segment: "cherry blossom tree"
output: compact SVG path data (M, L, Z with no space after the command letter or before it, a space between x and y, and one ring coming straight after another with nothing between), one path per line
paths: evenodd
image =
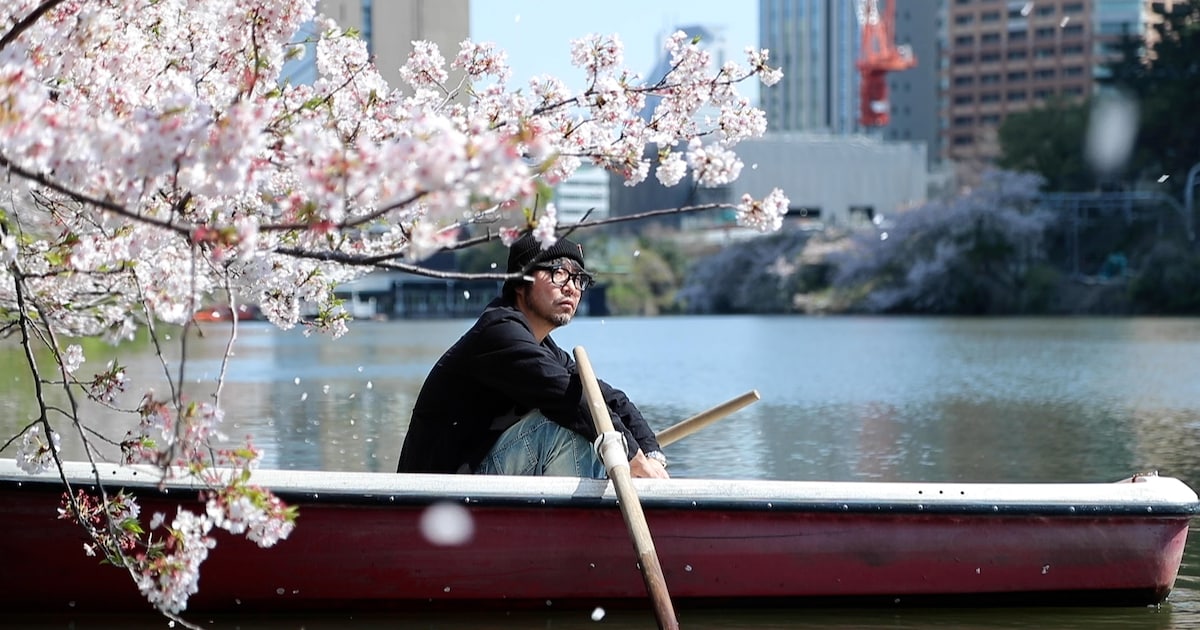
M191 475L204 484L205 511L141 516L135 497L119 494L90 494L66 487L61 517L78 523L91 538L85 550L126 569L149 601L176 620L198 588L198 573L218 527L268 546L290 534L296 514L248 475L260 457L252 443L233 443L222 435L221 379L203 400L182 394L188 330L200 305L217 294L235 304L254 303L275 326L342 335L351 318L333 294L337 285L381 268L445 277L420 265L431 254L499 238L507 244L528 229L549 245L564 231L601 223L560 226L545 193L589 161L636 183L648 177L653 153L659 157L656 178L670 186L690 176L700 186L721 186L735 179L743 166L733 150L741 139L763 134L766 117L735 89L744 80L778 81L765 50L747 49L746 61L715 67L707 52L680 31L666 39L672 72L652 83L623 67L622 43L616 35L592 35L571 43L572 62L586 71L585 85L574 89L548 75L511 87L504 53L491 44L465 41L456 52L419 42L402 70L403 86L389 86L379 77L362 39L315 12L313 0L0 0L0 246L0 308L5 334L21 340L33 374L40 415L0 447L29 473L61 467L60 430L79 434L93 463L117 450L123 463L154 464L166 476ZM147 333L164 366L161 382L136 383L114 362L88 375L86 356L75 338L97 336L117 343ZM777 228L788 201L778 189L762 200L669 209L665 213L732 207L744 223L762 230ZM86 423L87 404L121 409L122 392L141 395L124 436L102 435ZM317 78L310 86L280 83L280 70L314 43ZM60 389L70 404L54 407L45 401L48 389ZM297 32L315 22L316 42L302 41ZM644 117L648 96L658 103ZM465 77L451 83L449 69Z

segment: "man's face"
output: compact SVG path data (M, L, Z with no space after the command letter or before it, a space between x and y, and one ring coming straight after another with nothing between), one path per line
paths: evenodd
M522 293L528 315L538 318L555 327L561 327L570 322L576 312L582 292L573 280L566 281L563 287L551 281L551 271L540 268L534 270L530 275L534 278L533 282L517 290ZM582 271L579 265L569 258L562 258L548 263L546 266L561 267L573 274Z

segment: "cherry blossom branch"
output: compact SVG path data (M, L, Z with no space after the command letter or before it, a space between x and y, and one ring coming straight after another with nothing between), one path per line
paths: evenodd
M13 25L11 29L0 38L0 50L3 50L39 20L48 12L65 0L45 0L42 4L37 7L26 16Z

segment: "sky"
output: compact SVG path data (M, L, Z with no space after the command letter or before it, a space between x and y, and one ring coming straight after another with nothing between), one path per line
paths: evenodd
M744 64L744 48L758 45L758 2L750 0L470 0L470 38L475 41L491 41L506 51L512 74L509 83L510 89L525 84L529 78L541 74L550 74L564 80L569 88L577 90L583 87L583 71L570 65L570 41L592 33L603 34L617 33L625 46L625 66L645 76L649 73L662 48L662 42L676 26L700 24L723 33L728 58ZM754 99L755 94L744 88L743 93Z

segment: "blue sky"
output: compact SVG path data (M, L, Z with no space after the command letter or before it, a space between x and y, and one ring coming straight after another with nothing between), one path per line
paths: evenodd
M591 33L617 33L625 45L625 65L645 76L650 71L661 48L662 40L675 26L695 24L722 28L728 57L741 62L745 46L758 46L757 1L748 0L470 0L470 37L476 41L492 41L507 52L509 64L513 71L510 87L522 86L530 77L545 73L562 78L572 90L582 88L583 72L570 65L570 41ZM758 90L747 85L742 91L754 100Z

